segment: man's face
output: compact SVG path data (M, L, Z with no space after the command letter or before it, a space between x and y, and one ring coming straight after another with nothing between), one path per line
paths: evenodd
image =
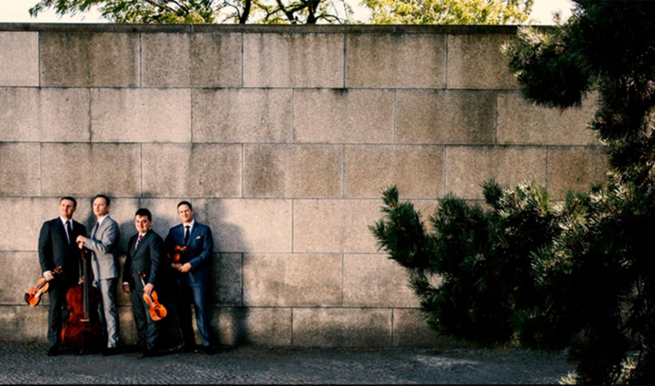
M94 200L93 205L93 209L94 213L97 217L101 217L107 215L109 212L110 206L107 205L106 200L106 199L102 197L99 197Z
M73 201L65 199L60 201L59 211L61 216L62 217L67 220L71 219L75 210L76 209L74 204Z
M193 219L194 213L193 209L189 209L188 205L183 204L178 207L178 214L183 223L190 223Z
M147 216L141 216L137 215L136 217L135 215L135 226L138 232L141 233L145 233L151 228L152 222L153 221L149 220Z

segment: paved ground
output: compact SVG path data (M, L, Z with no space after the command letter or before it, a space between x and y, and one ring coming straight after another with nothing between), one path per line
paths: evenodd
M174 384L181 383L284 384L361 384L384 383L396 384L485 383L556 383L572 369L565 361L564 354L510 350L457 350L413 349L325 349L271 348L247 346L222 350L212 356L196 353L173 353L152 358L139 359L135 353L104 357L95 354L46 357L46 344L23 344L0 342L0 383L72 384L151 383Z

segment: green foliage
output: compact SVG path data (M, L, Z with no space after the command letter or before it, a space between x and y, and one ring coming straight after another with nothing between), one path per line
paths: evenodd
M521 24L527 22L534 0L363 0L361 4L372 10L372 23L377 24L490 24Z

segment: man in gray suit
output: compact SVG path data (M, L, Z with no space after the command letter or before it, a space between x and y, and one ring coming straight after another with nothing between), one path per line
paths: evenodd
M93 199L93 211L97 218L97 222L92 229L90 238L78 236L76 240L80 248L85 247L92 252L91 264L94 277L93 285L100 290L102 301L99 308L100 318L103 328L103 333L107 340L107 344L102 355L111 355L116 353L119 338L118 329L119 323L116 302L116 293L119 274L118 270L119 264L119 243L120 233L118 223L109 216L110 200L107 196L100 194Z

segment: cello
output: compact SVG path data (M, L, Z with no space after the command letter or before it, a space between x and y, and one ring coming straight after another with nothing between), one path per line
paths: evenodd
M101 300L101 295L98 289L91 286L89 282L88 265L89 259L85 257L85 252L88 253L87 249L81 249L81 266L82 274L78 284L70 288L66 294L66 306L70 312L69 318L64 324L61 334L62 343L70 349L81 353L85 351L91 351L102 348L103 339L102 334L102 328L99 320L98 307Z

